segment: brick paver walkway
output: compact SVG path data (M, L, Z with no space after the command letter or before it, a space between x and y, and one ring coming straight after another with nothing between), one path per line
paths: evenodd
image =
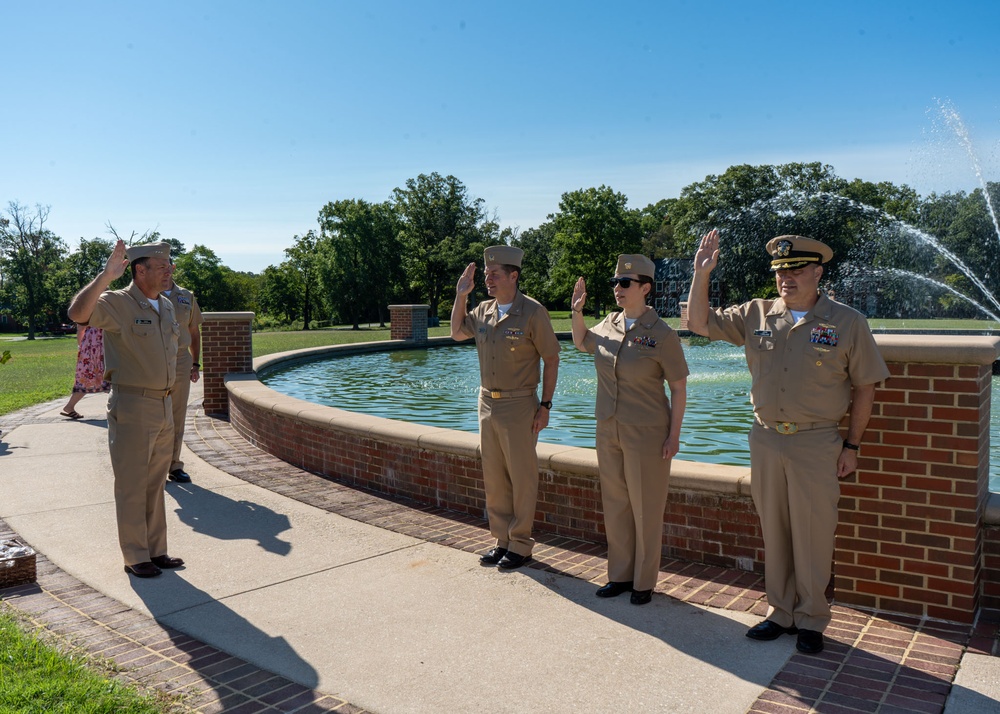
M67 576L39 553L38 584L0 590L0 600L71 645L115 662L124 678L175 696L175 710L201 712L364 712L360 708L335 697L300 686L162 625ZM814 711L826 714L942 712L964 651L1000 656L1000 626L996 618L982 617L975 627L835 606L825 651L819 656L793 655L749 711L785 714ZM238 435L227 421L207 417L194 406L189 410L186 445L207 463L248 482L321 509L368 524L473 553L493 545L485 522L481 519L361 490L303 471L262 452ZM756 574L675 560L664 561L656 593L690 603L763 615L766 611L762 578ZM606 573L606 549L604 545L540 534L531 567L603 584ZM0 421L0 430L44 419L53 404L23 410ZM0 520L0 538L13 534Z

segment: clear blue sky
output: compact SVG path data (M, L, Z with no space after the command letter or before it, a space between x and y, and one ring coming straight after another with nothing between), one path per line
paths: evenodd
M419 173L454 174L508 226L535 227L556 210L563 192L605 184L627 195L632 208L678 195L682 187L737 164L820 161L833 165L839 176L906 183L923 193L976 188L969 160L940 116L938 100L950 102L963 117L989 180L1000 180L1000 1L871 2L667 2L547 2L283 1L61 2L0 0L4 107L0 117L0 209L10 201L51 206L48 227L75 248L80 238L106 237L109 220L121 234L158 229L166 237L211 247L232 269L257 271L280 261L293 236L317 227L316 216L326 202L354 197L379 202Z

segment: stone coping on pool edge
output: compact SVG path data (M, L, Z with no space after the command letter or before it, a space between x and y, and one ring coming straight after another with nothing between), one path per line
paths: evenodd
M433 337L419 344L406 340L368 342L317 347L270 354L253 360L254 373L226 375L225 384L234 395L258 408L321 427L327 426L362 436L370 435L394 443L480 459L479 439L476 434L367 415L318 404L281 394L260 382L258 377L274 370L338 355L360 354L428 347L432 348L460 344L448 337ZM944 339L939 335L913 335L875 334L875 339L886 362L991 364L1000 357L1000 337L984 336L962 336L960 340ZM749 468L675 459L671 469L671 488L751 497ZM539 442L537 449L540 469L567 471L598 478L596 450ZM1000 493L992 492L987 501L984 520L987 525L1000 525ZM556 335L562 340L570 340L570 333L563 332Z

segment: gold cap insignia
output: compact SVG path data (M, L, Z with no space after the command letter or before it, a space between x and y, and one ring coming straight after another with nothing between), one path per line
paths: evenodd
M630 262L626 262L624 265L626 269L631 270L632 266L632 263Z
M789 254L793 245L791 241L786 240L782 240L777 244L776 248L775 255L779 257L787 257Z

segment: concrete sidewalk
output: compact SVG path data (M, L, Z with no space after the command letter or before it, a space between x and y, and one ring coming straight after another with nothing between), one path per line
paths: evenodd
M681 564L666 569L652 604L641 607L594 598L594 582L604 583L600 548L553 540L540 543L535 567L507 573L480 566L473 552L490 542L481 522L400 504L339 486L281 464L240 440L228 426L191 410L184 459L194 483L166 487L171 554L185 559L186 567L146 581L125 575L117 543L103 396L90 396L77 407L86 418L76 423L59 416L62 401L5 418L0 451L0 518L45 557L38 586L0 590L0 599L46 625L72 617L70 640L137 670L139 680L185 696L182 706L199 711L545 712L614 711L654 712L873 711L997 712L1000 708L1000 660L996 655L996 628L917 622L838 608L825 654L811 658L795 653L793 637L762 644L743 637L762 612L759 585L741 586L748 574ZM113 645L101 650L93 640L112 632L141 647L141 655L118 658Z

